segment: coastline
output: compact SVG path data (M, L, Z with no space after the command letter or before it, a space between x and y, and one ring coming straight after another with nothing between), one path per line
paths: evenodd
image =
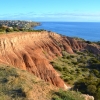
M42 24L33 28L34 29L38 30L39 29L43 29L49 31L55 32L66 36L72 37L76 37L81 38L87 41L90 41L95 42L100 41L100 40L99 36L100 38L100 32L99 34L100 30L99 26L100 28L100 23L92 22L39 22Z

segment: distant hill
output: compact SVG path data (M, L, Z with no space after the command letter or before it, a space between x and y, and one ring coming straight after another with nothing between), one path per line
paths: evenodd
M26 31L33 30L33 27L40 25L40 23L31 21L27 21L15 20L0 20L0 33L2 34L3 33L12 32L17 31L15 32L22 31Z
M12 27L15 28L13 27L19 28L23 28L28 29L38 25L40 25L40 23L31 21L27 21L17 20L0 20L0 26Z

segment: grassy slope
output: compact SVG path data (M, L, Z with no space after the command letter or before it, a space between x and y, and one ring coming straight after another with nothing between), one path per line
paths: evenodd
M4 65L0 65L0 100L30 100L28 99L35 100L84 100L82 96L80 97L81 94L79 93L67 91L65 91L59 90L58 92L58 89L52 85L48 84L50 83L45 82L42 80L27 72L28 71L21 70L17 68L15 68L11 66Z
M32 98L32 100L49 100L50 95L49 92L54 89L56 88L48 83L44 82L44 81L39 79L33 75L23 70L22 70L12 67L4 65L0 65L0 100L13 100L11 99L16 100L27 100Z

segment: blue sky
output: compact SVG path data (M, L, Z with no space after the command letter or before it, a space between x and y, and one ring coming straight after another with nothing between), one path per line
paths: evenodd
M8 19L12 20L13 19L26 20L43 21L57 21L80 22L100 22L100 0L0 0L0 19L5 20L3 19Z

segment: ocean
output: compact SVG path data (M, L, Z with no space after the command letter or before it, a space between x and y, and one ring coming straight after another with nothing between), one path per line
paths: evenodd
M100 23L98 22L41 22L41 25L34 28L35 29L42 29L55 32L59 34L66 35L64 36L77 37L82 38L88 41L100 41Z

